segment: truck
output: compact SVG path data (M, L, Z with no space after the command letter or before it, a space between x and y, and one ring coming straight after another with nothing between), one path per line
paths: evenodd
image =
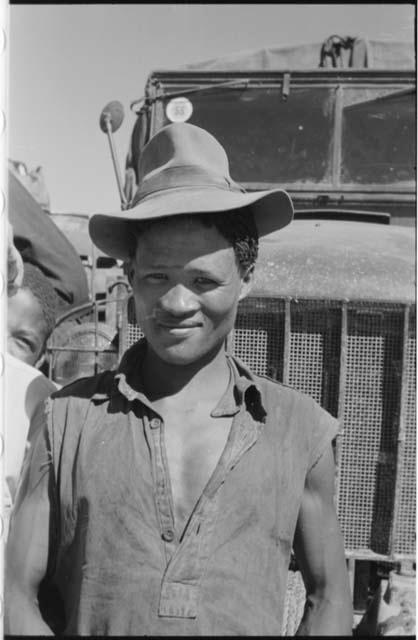
M415 575L416 434L415 429L415 250L416 82L413 44L382 42L333 35L323 43L258 50L171 69L151 71L142 98L130 104L136 116L126 160L124 186L113 155L122 208L129 208L138 181L138 163L143 147L158 130L172 122L188 122L206 129L220 141L229 156L231 176L248 191L281 187L292 196L296 217L289 227L261 241L255 287L250 296L241 303L230 346L254 371L305 391L340 421L343 428L334 445L336 464L336 505L343 534L357 624L364 616L380 588L394 574L408 578ZM119 354L142 335L135 318L128 285L118 324ZM303 590L291 566L285 634L293 633L302 614ZM121 122L121 107L113 102L102 111L101 124L112 146L112 135Z

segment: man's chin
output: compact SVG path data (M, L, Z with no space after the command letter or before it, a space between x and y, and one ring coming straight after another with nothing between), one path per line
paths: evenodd
M190 353L186 351L181 351L174 349L172 350L166 350L158 352L157 354L161 360L170 365L175 366L189 366L194 364L204 359L205 359L206 353Z
M195 365L200 362L204 363L212 359L213 355L217 353L222 344L214 346L208 350L207 346L198 348L192 345L182 344L172 345L168 347L153 349L158 358L169 365L182 367Z

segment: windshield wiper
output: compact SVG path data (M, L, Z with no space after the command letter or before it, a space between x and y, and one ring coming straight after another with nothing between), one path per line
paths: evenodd
M175 91L161 94L153 98L151 98L144 96L132 102L129 108L136 113L139 113L135 108L139 104L146 102L147 105L151 105L157 101L162 99L180 97L189 94L202 92L220 88L224 88L234 86L242 86L243 89L247 89L250 79L240 79L208 85L197 85L188 89Z

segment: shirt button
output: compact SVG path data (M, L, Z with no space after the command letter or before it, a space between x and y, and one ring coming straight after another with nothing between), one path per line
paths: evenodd
M162 534L162 539L166 542L172 542L174 539L175 535L173 530L164 530Z
M150 422L150 427L153 428L159 428L161 424L161 420L158 418L153 418Z

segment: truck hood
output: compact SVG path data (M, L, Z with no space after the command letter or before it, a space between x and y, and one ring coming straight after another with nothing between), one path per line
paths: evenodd
M360 222L325 220L294 220L287 228L266 237L261 241L254 286L251 295L278 296L357 300L371 300L393 302L415 302L415 228Z

